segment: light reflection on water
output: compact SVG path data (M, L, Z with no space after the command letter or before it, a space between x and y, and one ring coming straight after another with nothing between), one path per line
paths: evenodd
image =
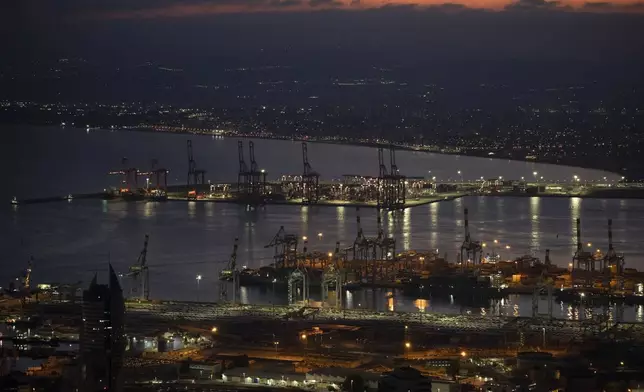
M530 250L532 254L537 255L541 249L540 238L541 240L540 221L540 197L530 197L530 220L531 224L530 243Z
M247 211L239 206L221 203L160 203L75 200L71 203L33 205L13 211L6 208L12 219L0 219L0 233L6 241L0 242L0 252L13 263L0 271L0 283L15 278L25 266L22 262L33 255L36 260L33 275L36 282L62 282L89 281L93 270L105 271L105 254L109 253L117 272L126 272L140 254L141 240L146 233L150 234L149 260L153 298L187 300L196 298L195 275L202 274L200 298L214 301L218 295L218 272L230 256L234 238L239 237L238 265L257 267L271 263L274 249L265 247L282 224L288 233L309 237L309 249L329 252L339 240L343 249L351 245L356 233L356 209L341 207L308 207L268 206L257 211ZM540 258L548 247L554 264L565 266L570 262L576 244L574 218L581 216L583 240L603 250L607 247L606 220L613 217L615 248L626 255L627 266L643 270L644 200L596 200L590 199L469 197L450 202L442 202L409 209L397 214L382 213L387 233L395 233L400 249L437 249L453 262L463 239L463 207L470 207L470 227L474 239L491 244L496 237L501 244L511 244L512 248L501 253L508 258L521 256L529 249L536 249ZM530 316L531 310L530 298L509 298L497 307L499 314ZM356 292L351 298L354 306L372 304L385 310L389 307L384 293ZM458 304L433 299L427 303L427 312L461 312ZM376 235L376 210L361 209L362 223L366 235ZM418 311L413 300L394 293L393 304L396 310ZM248 288L246 298L252 302L269 303L270 291ZM586 314L573 309L555 307L556 318L578 317ZM643 319L644 311L640 307L625 309L625 319ZM499 220L499 205L502 205L506 220ZM472 312L481 313L479 306ZM548 307L540 303L541 310Z

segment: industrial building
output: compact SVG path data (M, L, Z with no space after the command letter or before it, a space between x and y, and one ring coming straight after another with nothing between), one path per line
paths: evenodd
M110 263L109 270L109 285L98 284L96 275L92 281L88 289L83 292L82 311L82 317L83 323L80 336L80 356L81 360L80 379L80 392L95 392L99 390L118 392L122 390L123 382L121 372L125 347L124 326L125 304L118 278Z

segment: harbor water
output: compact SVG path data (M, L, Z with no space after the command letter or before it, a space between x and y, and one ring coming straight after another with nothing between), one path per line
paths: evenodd
M257 268L272 263L273 249L264 247L282 225L287 232L309 237L309 250L332 251L339 240L342 247L350 246L356 234L356 210L348 207L268 206L253 212L232 204L192 202L133 202L86 200L19 206L9 205L10 197L41 197L78 192L98 192L114 179L105 174L111 169L118 168L123 155L147 171L149 159L156 158L171 170L171 179L181 182L187 169L185 146L188 135L72 130L53 128L5 127L2 131L16 141L12 148L2 145L3 159L16 163L12 166L3 165L7 179L0 195L4 202L0 207L0 251L5 261L0 272L0 286L5 286L25 268L29 256L34 258L33 282L88 282L95 272L104 273L110 261L118 272L125 273L136 261L146 233L150 235L148 258L150 267L151 297L161 299L216 301L218 291L218 273L226 265L235 237L240 241L238 264ZM407 209L399 213L382 215L385 229L396 237L398 250L435 250L453 262L463 239L463 209L468 208L473 239L488 243L488 249L508 259L528 254L543 258L546 249L550 249L553 262L566 267L571 260L577 240L574 232L575 218L582 218L582 242L605 252L607 247L606 220L612 218L616 251L625 254L627 266L644 270L644 200L514 197L466 197ZM552 179L566 180L574 175L593 180L615 175L584 169L476 158L405 152L398 153L398 165L404 174L456 179L458 169L466 178L489 177L519 178L537 171ZM457 304L403 297L389 290L345 292L346 307L456 313L531 315L531 297L512 296L495 308L461 309ZM364 147L311 144L308 154L315 169L328 179L346 173L375 174L377 169L376 150ZM207 177L215 181L229 181L236 177L236 140L194 136L197 164L209 171ZM257 159L270 173L269 178L300 171L299 144L286 141L259 140L256 144ZM286 304L286 296L269 288L242 288L241 299L248 303ZM365 235L376 235L376 210L364 209L360 212ZM555 317L570 318L587 316L587 310L556 304ZM642 320L644 308L626 308L625 319ZM496 238L499 249L490 248Z

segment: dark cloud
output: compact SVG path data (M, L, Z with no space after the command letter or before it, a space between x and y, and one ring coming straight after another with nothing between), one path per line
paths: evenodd
M606 2L586 2L583 6L584 9L594 9L601 10L609 8L612 8L613 4Z
M445 3L433 6L430 7L437 10L441 10L447 12L452 12L459 11L468 10L472 9L463 4L455 3Z
M612 12L635 13L640 13L644 12L644 2L638 2L626 4L616 4L608 2L587 2L583 4L582 10L586 11L595 12Z
M320 7L339 7L343 6L343 2L336 0L309 0L309 4L310 6L315 8Z
M411 11L416 9L419 7L418 4L414 3L402 4L392 3L388 3L386 4L385 4L378 9L382 10L386 10L405 11Z
M294 7L299 6L303 4L303 0L270 0L268 4L272 7L277 7L281 8Z
M554 1L540 0L518 0L506 6L504 9L508 11L523 11L546 10L567 10L569 7L562 5L562 1L552 0Z

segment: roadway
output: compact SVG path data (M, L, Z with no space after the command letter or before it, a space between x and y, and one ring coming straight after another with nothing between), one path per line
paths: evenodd
M409 324L426 330L464 332L515 332L519 329L537 331L546 330L549 334L572 337L579 336L583 330L597 325L593 320L584 321L554 320L491 316L461 315L449 315L436 313L380 312L365 310L340 310L329 308L320 308L315 314L303 319L294 318L296 320L313 322L318 324L325 322L334 323L341 322L356 325L368 325L376 321L381 325L392 324L396 325ZM219 305L211 303L177 302L168 302L164 303L128 303L127 308L127 317L132 325L143 326L149 323L156 324L161 321L174 322L189 321L203 323L207 325L214 325L220 320L233 320L237 318L247 320L284 320L287 313L296 311L296 307L251 305Z

